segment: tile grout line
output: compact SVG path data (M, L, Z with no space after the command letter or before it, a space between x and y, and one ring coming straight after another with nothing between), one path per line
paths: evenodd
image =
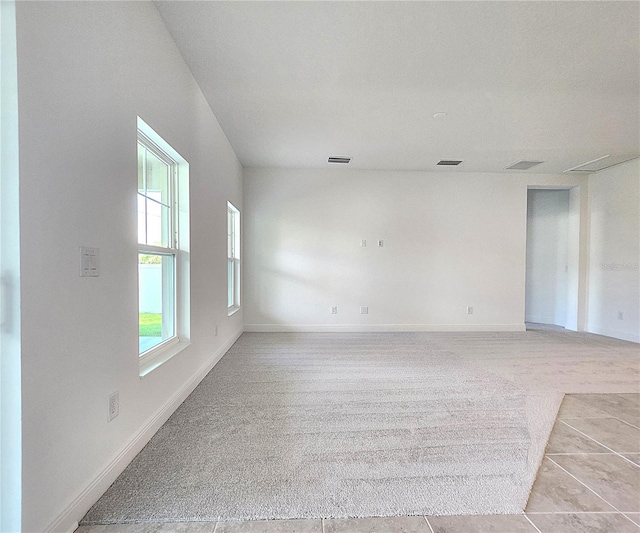
M632 427L640 430L640 427L625 420L617 417L612 417L619 421Z
M538 533L542 533L542 532L529 518L525 512L524 516L527 520L535 529Z
M428 520L426 515L423 515L423 517L428 526L431 533L434 533L434 531L429 521Z
M595 442L606 449L611 451L614 454L621 458L625 461L630 463L637 467L638 465L629 459L625 457L611 448L602 443L596 439L592 437L578 429L572 426L566 422L561 421L566 425L572 429L586 437ZM576 452L579 453L581 452Z
M636 429L640 429L640 427L635 425L628 421L613 415L606 415L608 416L596 417L572 417L558 418L558 420L603 420L601 419L609 418L617 420Z
M614 418L627 423L633 425L620 418L615 415L610 414L599 407L591 405L588 401L579 398L584 394L595 394L593 393L570 393L565 396L571 396L576 401L584 405L588 409L602 413L605 416L601 417L567 417L570 418L606 418L604 417ZM602 394L608 396L616 396L619 398L624 399L621 395L629 393L594 393L597 394ZM633 400L630 400L634 408L637 406ZM621 407L617 404L614 406L616 411ZM613 406L608 405L609 408ZM638 393L631 393L634 394Z
M631 513L620 513L626 518L634 524L640 528L640 520L637 522L631 518L631 517L627 515Z
M619 455L623 454L634 455L640 455L640 452L625 452L627 451L619 452L590 452L577 451L573 452L559 452L547 453L544 455L553 456L559 456L574 455L578 454L583 455Z
M554 461L550 458L548 459L559 468L569 475L594 494L601 499L616 511L622 515L621 511L602 496L597 493L596 491L591 488L570 472Z

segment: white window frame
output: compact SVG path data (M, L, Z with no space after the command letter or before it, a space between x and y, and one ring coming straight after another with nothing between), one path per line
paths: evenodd
M171 358L189 345L190 333L189 317L190 313L189 224L189 163L147 124L138 116L137 127L137 142L170 166L170 224L169 241L167 247L137 243L137 261L140 254L167 255L173 256L173 279L167 279L163 274L163 283L167 283L167 290L162 293L173 297L168 301L164 301L162 306L171 309L173 317L173 336L144 352L138 353L141 378Z
M228 277L227 292L228 316L235 314L241 307L240 301L241 281L241 268L240 251L241 247L240 234L240 212L231 202L227 202L227 267ZM231 303L229 303L229 293L231 293Z

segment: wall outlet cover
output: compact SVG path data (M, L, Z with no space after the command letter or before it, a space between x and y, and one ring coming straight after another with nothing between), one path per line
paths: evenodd
M112 421L116 417L118 416L119 412L119 391L114 391L108 398L108 422Z

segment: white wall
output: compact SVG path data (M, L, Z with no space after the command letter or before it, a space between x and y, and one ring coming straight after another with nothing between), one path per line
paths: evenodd
M527 226L526 306L525 321L565 326L567 315L568 251L569 211L569 190L538 190L530 189L528 193Z
M242 168L151 2L20 2L17 6L18 69L20 113L20 167L21 193L23 432L23 525L24 531L67 530L95 500L186 393L242 327L242 312L226 317L226 200L242 209ZM138 373L136 202L136 119L138 114L190 163L191 251L191 344L177 356L141 379ZM101 274L98 278L79 278L79 246L83 245L100 248ZM107 424L107 396L117 389L120 394L120 415ZM215 338L213 324L220 326Z
M640 163L636 160L600 172L589 176L590 208L590 258L589 281L588 324L589 331L618 338L640 342L640 273L638 267L640 260ZM623 313L623 320L618 319L619 311Z
M478 329L517 330L524 329L527 185L584 185L586 179L574 176L549 176L525 174L495 174L309 170L245 169L245 328L249 330L282 330L373 329L396 330L445 329L470 330ZM359 315L359 306L369 306L369 315ZM328 313L333 305L338 306L338 315ZM360 247L360 240L367 239L367 248ZM473 306L474 312L468 316L466 306ZM375 244L383 238L383 249Z

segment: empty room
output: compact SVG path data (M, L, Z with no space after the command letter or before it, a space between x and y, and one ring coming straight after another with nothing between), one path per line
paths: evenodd
M110 1L1 1L2 34L1 320L0 531L34 533L189 532L244 533L527 533L640 532L640 3L634 1L478 2Z

